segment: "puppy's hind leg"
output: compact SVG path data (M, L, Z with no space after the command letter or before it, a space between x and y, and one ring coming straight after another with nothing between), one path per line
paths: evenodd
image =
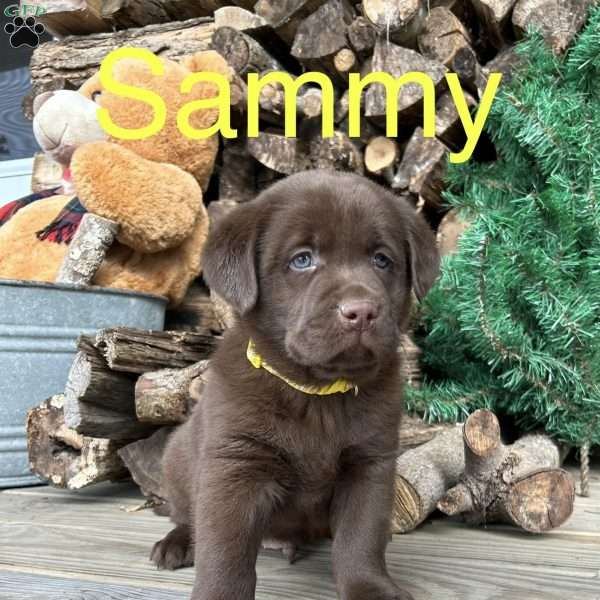
M162 463L162 486L166 493L169 509L169 516L176 526L162 539L155 544L150 555L150 560L156 564L158 569L174 570L179 568L192 566L194 562L193 537L192 528L190 524L191 516L190 488L191 484L189 464L190 458L190 446L188 442L188 422L180 427L172 437L166 447Z

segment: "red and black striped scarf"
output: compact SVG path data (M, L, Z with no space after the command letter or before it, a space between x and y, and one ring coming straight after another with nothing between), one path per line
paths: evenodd
M77 197L73 197L65 206L51 223L41 230L36 233L38 239L52 242L69 244L77 230L83 216L87 212ZM17 212L26 206L35 202L52 196L61 193L62 187L56 187L31 194L0 207L0 227L10 220Z

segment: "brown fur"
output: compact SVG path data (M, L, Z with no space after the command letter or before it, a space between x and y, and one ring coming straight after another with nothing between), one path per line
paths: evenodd
M411 287L422 297L437 275L438 259L434 238L426 223L403 200L358 176L314 171L291 176L223 219L210 234L205 253L205 276L210 286L234 306L241 319L225 336L213 358L208 384L191 418L171 438L164 460L163 476L175 529L153 548L152 558L160 568L175 568L195 562L197 575L192 600L253 600L255 591L255 561L263 537L296 543L331 534L333 570L342 600L397 600L411 598L388 577L384 556L389 534L397 437L402 403L397 346L408 316ZM250 337L263 357L281 373L301 384L324 384L341 377L356 383L359 391L320 396L299 392L263 369L254 369L244 354ZM317 266L301 272L289 266L298 250L312 250ZM383 251L394 263L384 268L373 263L373 255Z

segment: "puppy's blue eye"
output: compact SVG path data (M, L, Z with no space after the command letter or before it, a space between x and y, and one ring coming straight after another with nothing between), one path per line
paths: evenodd
M290 262L290 267L295 270L302 271L300 270L305 270L313 266L313 258L311 252L305 251L295 255Z
M380 252L376 252L373 257L373 263L377 268L382 269L386 269L390 267L392 263L392 260L384 254Z

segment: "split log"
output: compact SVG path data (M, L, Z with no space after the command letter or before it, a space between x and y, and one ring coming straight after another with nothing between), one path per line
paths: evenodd
M242 136L234 139L223 140L223 149L221 155L221 164L219 168L219 200L232 200L236 202L245 202L254 198L256 194L255 173L255 163L246 150L246 141Z
M161 463L165 448L171 434L175 429L171 427L162 427L149 437L131 443L121 448L118 452L119 456L129 471L132 478L145 496L153 501L157 513L168 517L168 507L165 500L166 494L161 485Z
M194 399L190 396L190 386L193 380L201 378L208 366L208 361L201 361L183 369L164 369L143 374L137 381L135 389L135 403L137 418L142 422L161 425L181 423L187 420L195 403Z
M463 149L467 140L466 134L454 101L450 93L444 93L438 100L436 104L436 137L442 141L444 145L453 151L459 151ZM465 101L469 109L474 108L477 104L476 100L469 94L465 92L464 95Z
M482 68L474 51L470 46L465 46L457 50L452 58L449 65L450 70L458 75L464 87L479 98L482 96L487 84L487 79L482 70Z
M450 67L453 60L459 50L465 47L470 47L470 37L468 31L458 18L448 9L448 8L438 7L432 9L426 19L423 29L418 37L418 48L426 56Z
M45 11L35 18L43 23L47 30L56 35L63 36L77 34L86 34L111 31L111 24L101 16L101 2L97 0L29 0L27 4L33 6L41 6Z
M362 6L364 15L385 39L404 46L414 46L418 35L424 24L427 12L427 3L423 0L363 0Z
M430 441L403 453L396 461L395 495L392 526L393 533L405 533L413 530L420 524L434 511L439 500L443 497L447 490L457 483L464 470L464 453L462 445L462 427L456 425L450 429L440 433Z
M445 85L445 78L446 68L436 61L431 60L412 50L388 43L384 40L378 40L375 49L371 68L373 72L383 71L388 73L396 79L410 72L422 72L430 77L436 87L436 91L441 91ZM422 86L411 83L402 87L398 95L398 110L400 127L414 125L423 119L422 109L423 91ZM382 84L373 84L365 91L365 116L372 118L378 123L384 124L386 113L386 93Z
M39 406L28 411L26 426L29 460L32 471L55 487L71 489L80 489L89 485L108 480L114 481L127 477L127 471L117 453L118 448L123 444L111 440L86 437L66 426L64 415L64 396L58 395L45 401Z
M290 46L293 44L296 33L299 26L302 21L317 10L326 0L258 0L254 6L254 12L266 20L275 30L280 38Z
M438 504L439 510L449 515L461 514L469 523L507 522L533 533L540 533L560 526L572 515L575 493L575 487L571 476L560 467L563 457L560 449L554 441L542 434L528 434L508 447L501 442L500 426L495 415L488 410L478 410L469 417L464 427L465 472L459 483L448 491Z
M152 24L166 23L172 21L182 21L198 17L210 16L214 10L211 6L207 6L207 2L199 0L142 0L104 0L101 4L101 17L115 29L121 29L146 26ZM223 4L211 2L211 4Z
M243 8L235 6L226 6L218 9L214 13L215 27L218 29L225 26L230 27L239 31L248 32L248 31L263 28L269 26L266 20L260 16Z
M229 64L241 77L251 73L258 73L270 71L287 71L286 67L267 52L259 42L247 34L232 27L221 27L215 31L212 40L213 47L226 59Z
M360 58L365 58L372 55L375 45L377 37L377 32L371 23L364 16L357 16L347 28L347 36L351 46Z
M383 136L372 137L365 147L364 160L367 171L378 175L384 173L387 179L393 178L395 165L399 155L399 147L396 141L390 138Z
M106 329L97 331L94 345L102 354L111 370L139 374L164 368L182 368L209 357L215 346L216 342L215 337L211 335L181 331L151 331L123 328Z
M447 148L436 138L424 138L422 128L417 128L407 145L401 162L391 182L392 188L400 191L405 190L424 199L426 206L437 209L441 204L441 196L444 186L444 178L447 166Z
M34 155L32 171L31 188L32 192L37 192L48 189L61 186L62 182L63 169L62 165L51 159L44 152L39 152Z
M322 169L353 172L363 174L364 172L364 160L361 152L353 140L340 130L334 132L334 136L325 138L318 134L313 136L308 142L309 152L309 160L312 168L317 169Z
M512 14L512 22L517 32L520 36L524 35L530 25L542 32L545 38L551 45L555 52L559 53L564 52L583 25L590 7L595 4L595 0L518 0Z
M125 46L147 48L159 56L177 60L188 54L209 49L215 26L204 17L181 22L174 22L148 26L141 28L82 36L72 36L62 40L45 42L37 47L32 56L30 67L32 88L30 99L40 93L61 89L78 89L82 83L98 71L101 62L112 50ZM27 117L32 118L31 99L25 105Z
M83 217L75 234L69 245L69 249L58 271L56 283L83 285L90 285L95 275L105 258L119 231L119 225L115 222L91 213L86 213Z
M247 149L251 156L267 167L279 173L289 174L308 169L309 165L308 157L301 140L297 138L290 138L280 134L262 132L256 137L248 138L247 143Z
M352 21L354 14L352 7L344 0L328 0L298 26L293 45L290 53L301 62L307 71L323 71L336 78L338 73L334 65L334 61L336 54L347 46L346 28ZM340 83L344 80L338 80Z
M517 0L471 0L474 9L480 22L487 34L485 38L493 46L499 50L505 43L507 32L507 27L513 7Z
M501 51L490 61L485 64L482 70L483 79L479 93L480 97L487 83L487 79L491 73L502 73L502 85L507 85L511 81L513 76L523 64L523 58L516 52L514 47L507 47Z
M135 380L130 376L110 370L102 356L89 339L82 336L79 340L77 353L69 373L64 396L64 417L66 426L85 436L115 440L131 440L147 435L153 430L146 425L138 422L135 415Z

